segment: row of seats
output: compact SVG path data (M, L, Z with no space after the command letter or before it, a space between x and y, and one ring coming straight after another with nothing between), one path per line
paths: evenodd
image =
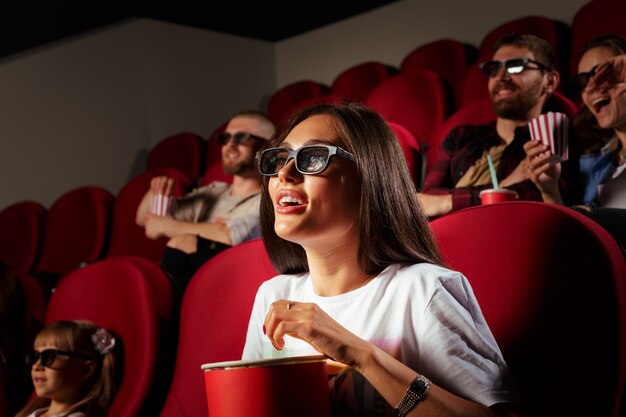
M80 267L106 257L129 255L145 258L155 263L159 262L165 247L166 239L152 240L145 237L144 230L135 223L136 210L153 177L166 174L176 180L174 195L179 196L189 192L194 184L191 178L175 168L167 167L167 160L162 166L156 165L131 180L114 196L100 186L83 186L68 191L56 199L48 209L35 201L20 201L0 211L0 233L4 238L0 243L0 260L18 274L35 273L41 281L49 280L48 287L53 287L56 280ZM407 160L410 173L417 183L422 176L423 161L418 139L402 124L390 122ZM197 137L186 133L165 139L164 149L174 156L171 162L182 161L190 148L181 147L179 153L173 152L178 141L183 143ZM215 180L233 181L231 177L223 173L221 158L210 165L200 181L200 186ZM213 151L220 156L219 147Z
M185 194L191 189L191 180L175 168L160 168L139 175L131 180L114 196L104 188L97 186L83 186L68 191L55 200L49 209L34 201L20 201L0 211L0 234L4 237L0 242L0 260L18 274L33 273L52 288L57 279L85 265L106 257L127 255L138 256L158 263L165 248L166 239L152 240L145 237L144 230L135 223L136 210L153 177L157 175L168 175L176 179L174 194L178 196Z
M597 35L610 32L626 34L626 27L622 23L626 16L626 3L614 0L592 0L576 13L571 26L547 17L536 15L522 17L506 22L490 31L477 46L449 38L442 38L417 47L406 55L398 68L375 60L358 63L340 72L329 85L310 79L300 80L284 86L273 93L268 102L268 116L278 125L299 109L321 102L339 102L346 99L365 103L382 114L390 121L404 125L417 137L423 152L427 153L427 161L422 168L424 173L432 166L433 150L443 137L460 118L469 123L479 123L496 118L487 102L487 79L480 70L479 63L491 57L493 44L504 34L513 31L536 34L546 40L553 47L562 64L562 81L555 95L553 110L562 111L572 117L576 112L578 99L568 85L569 75L575 73L577 62L584 44ZM214 141L205 141L197 134L184 133L164 139L151 150L147 169L165 166L177 167L194 180L207 171L211 178L224 179L219 162L220 156L218 146ZM479 118L472 120L468 115L476 116L479 112ZM222 124L214 133L224 128Z
M479 62L491 59L493 46L500 37L508 32L530 33L545 39L552 47L561 65L560 71L564 82L558 87L561 93L572 100L576 101L575 92L568 86L568 81L576 72L578 60L585 44L596 36L608 33L626 34L623 22L626 15L626 5L622 0L592 0L577 11L571 25L539 15L531 15L510 20L494 28L485 35L477 47L452 38L442 38L419 46L405 55L398 69L374 60L356 64L337 75L330 86L313 80L300 80L282 87L271 96L268 106L269 115L278 124L297 104L321 95L329 94L361 102L377 85L398 74L408 74L424 70L433 72L440 76L450 93L449 110L457 110L487 96L486 80L479 68Z
M379 112L391 123L402 145L409 168L418 188L433 163L435 150L448 132L456 125L481 123L496 119L487 97L465 105L451 114L451 91L464 94L459 82L476 87L482 95L486 94L485 77L480 73L480 82L470 82L472 69L482 57L486 57L498 37L511 30L534 33L546 39L558 50L566 49L562 40L568 28L543 16L529 16L510 21L492 30L477 47L450 39L442 39L419 47L407 54L399 69L373 60L350 67L338 75L329 89L316 81L304 80L284 87L275 92L269 101L268 114L278 122L304 106L320 102L333 102L348 98L363 102ZM58 199L48 210L36 202L19 202L0 211L0 232L9 237L0 245L0 260L5 260L18 272L34 271L64 275L84 263L89 263L108 255L136 255L157 261L162 253L163 241L150 241L143 236L143 231L134 224L134 212L153 175L175 169L171 174L178 179L177 195L185 192L192 186L206 184L213 180L231 181L231 177L222 172L219 143L212 140L206 141L199 134L184 132L164 139L151 149L145 173L130 181L115 197L100 187L88 186L69 191ZM609 0L593 0L578 11L572 24L572 51L598 30L598 24L589 24L589 15L600 12L603 18L620 15L626 7ZM577 109L576 104L565 95L557 92L554 96L552 110L566 112L572 119ZM215 132L225 129L223 123Z
M626 267L619 247L605 231L583 215L567 208L535 202L513 202L499 205L480 206L457 212L433 221L431 227L447 264L468 277L485 316L519 385L531 416L559 415L613 417L620 415L626 372ZM123 342L126 367L122 384L109 415L131 417L141 414L165 417L206 417L207 408L201 364L240 359L255 293L260 283L276 274L260 239L230 248L208 261L192 278L182 302L179 327L172 323L172 292L162 271L148 261L133 257L119 257L102 260L72 273L59 284L47 307L45 322L63 319L89 319L118 333ZM578 381L582 375L594 384L585 384L585 394L571 401L571 381ZM177 346L172 346L167 340L177 340Z

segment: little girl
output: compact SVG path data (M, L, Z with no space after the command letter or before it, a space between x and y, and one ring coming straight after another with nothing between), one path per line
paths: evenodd
M114 397L116 385L115 364L116 360L114 349L116 341L110 332L88 321L59 321L48 324L35 338L31 374L37 397L23 408L15 417L104 417Z

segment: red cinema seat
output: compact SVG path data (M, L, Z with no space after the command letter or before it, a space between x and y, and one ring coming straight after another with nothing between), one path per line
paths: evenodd
M117 352L123 352L123 372L120 386L107 416L113 417L133 417L141 415L155 415L159 412L151 395L154 380L160 377L157 359L160 347L159 318L157 303L151 285L141 269L131 262L118 259L104 259L76 271L61 280L49 302L46 323L62 320L89 320L111 331L118 337L121 349Z
M191 180L185 175L174 168L163 168L141 174L133 178L118 192L113 209L111 239L107 257L126 255L143 257L156 263L160 262L167 241L166 239L152 240L146 237L144 229L136 224L136 214L137 208L143 197L149 189L152 178L159 175L166 175L174 178L175 182L174 196L180 196L185 194L190 190Z
M9 206L0 211L0 246L0 261L10 267L14 272L19 274L31 271L35 264L39 255L43 240L44 222L47 210L44 206L37 202L31 201L20 201Z
M268 104L267 114L269 119L279 126L285 119L285 113L289 111L297 103L329 92L330 88L324 84L311 80L300 80L284 86L275 91L270 97Z
M63 276L82 266L93 262L103 257L108 247L111 225L111 216L114 198L110 192L100 186L83 186L69 191L60 196L50 207L46 216L44 238L41 256L35 268L37 273L49 273Z
M244 344L251 311L257 289L261 283L277 274L270 262L261 239L241 243L220 253L205 263L192 278L185 292L182 304L178 347L174 375L166 402L159 417L206 417L208 410L201 364L241 359Z
M427 147L436 131L445 120L452 103L444 79L438 74L428 71L415 71L410 74L400 74L381 83L369 94L366 104L379 113L389 122L393 122L401 124L407 128L418 137L423 148Z
M518 385L529 416L578 416L619 417L626 371L626 263L617 242L603 229L587 217L563 206L524 201L477 206L455 212L432 221L431 226L446 263L467 276L484 314ZM571 402L571 383L579 379L583 368L584 378L595 382L585 386L584 393Z
M477 59L478 50L475 46L453 39L447 38L443 38L419 46L414 49L405 56L400 66L400 73L412 72L418 70L428 70L437 73L443 77L449 85L454 95L454 108L460 107L463 84L468 67Z
M364 102L370 91L382 82L398 73L398 69L378 61L367 61L352 66L344 70L336 76L331 85L331 94L352 101Z
M165 138L158 142L150 151L148 155L147 167L146 171L151 171L158 168L164 168L168 167L177 169L193 180L195 180L201 176L204 169L206 151L205 150L206 141L199 135L189 132L183 132Z
M399 142L406 160L407 166L417 188L421 189L423 178L423 168L425 165L423 159L423 154L420 147L419 141L415 135L407 128L400 124L392 122L388 122Z

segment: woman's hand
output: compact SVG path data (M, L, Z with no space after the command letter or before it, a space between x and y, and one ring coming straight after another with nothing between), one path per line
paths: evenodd
M558 162L554 163L550 163L551 153L546 145L534 140L529 140L524 145L524 149L526 153L526 160L528 172L531 181L535 184L542 194L543 198L545 202L562 204L562 201L558 185L561 172L561 164Z
M609 91L612 99L617 99L617 97L626 91L626 54L615 56L606 62L599 65L596 70L595 74L590 80L588 84L585 88L585 92L589 94L595 90L602 89Z
M318 351L334 360L358 369L359 360L369 349L369 343L350 332L325 313L320 307L312 303L295 302L286 300L278 300L271 305L264 323L264 331L276 349L281 350L284 346L284 336L286 335L306 341Z

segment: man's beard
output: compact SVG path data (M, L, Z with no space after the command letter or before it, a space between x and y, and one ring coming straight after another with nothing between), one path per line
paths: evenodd
M539 99L540 93L542 87L540 79L537 83L528 86L527 92L521 92L517 86L517 85L506 83L500 83L499 85L505 86L517 92L516 96L509 97L498 101L494 101L494 94L491 95L491 100L494 111L499 118L524 121L529 119L530 112L536 105ZM498 87L494 90L498 92Z
M238 175L244 172L249 171L255 169L254 160L245 160L238 162L230 162L223 163L223 170L226 174L231 175Z

